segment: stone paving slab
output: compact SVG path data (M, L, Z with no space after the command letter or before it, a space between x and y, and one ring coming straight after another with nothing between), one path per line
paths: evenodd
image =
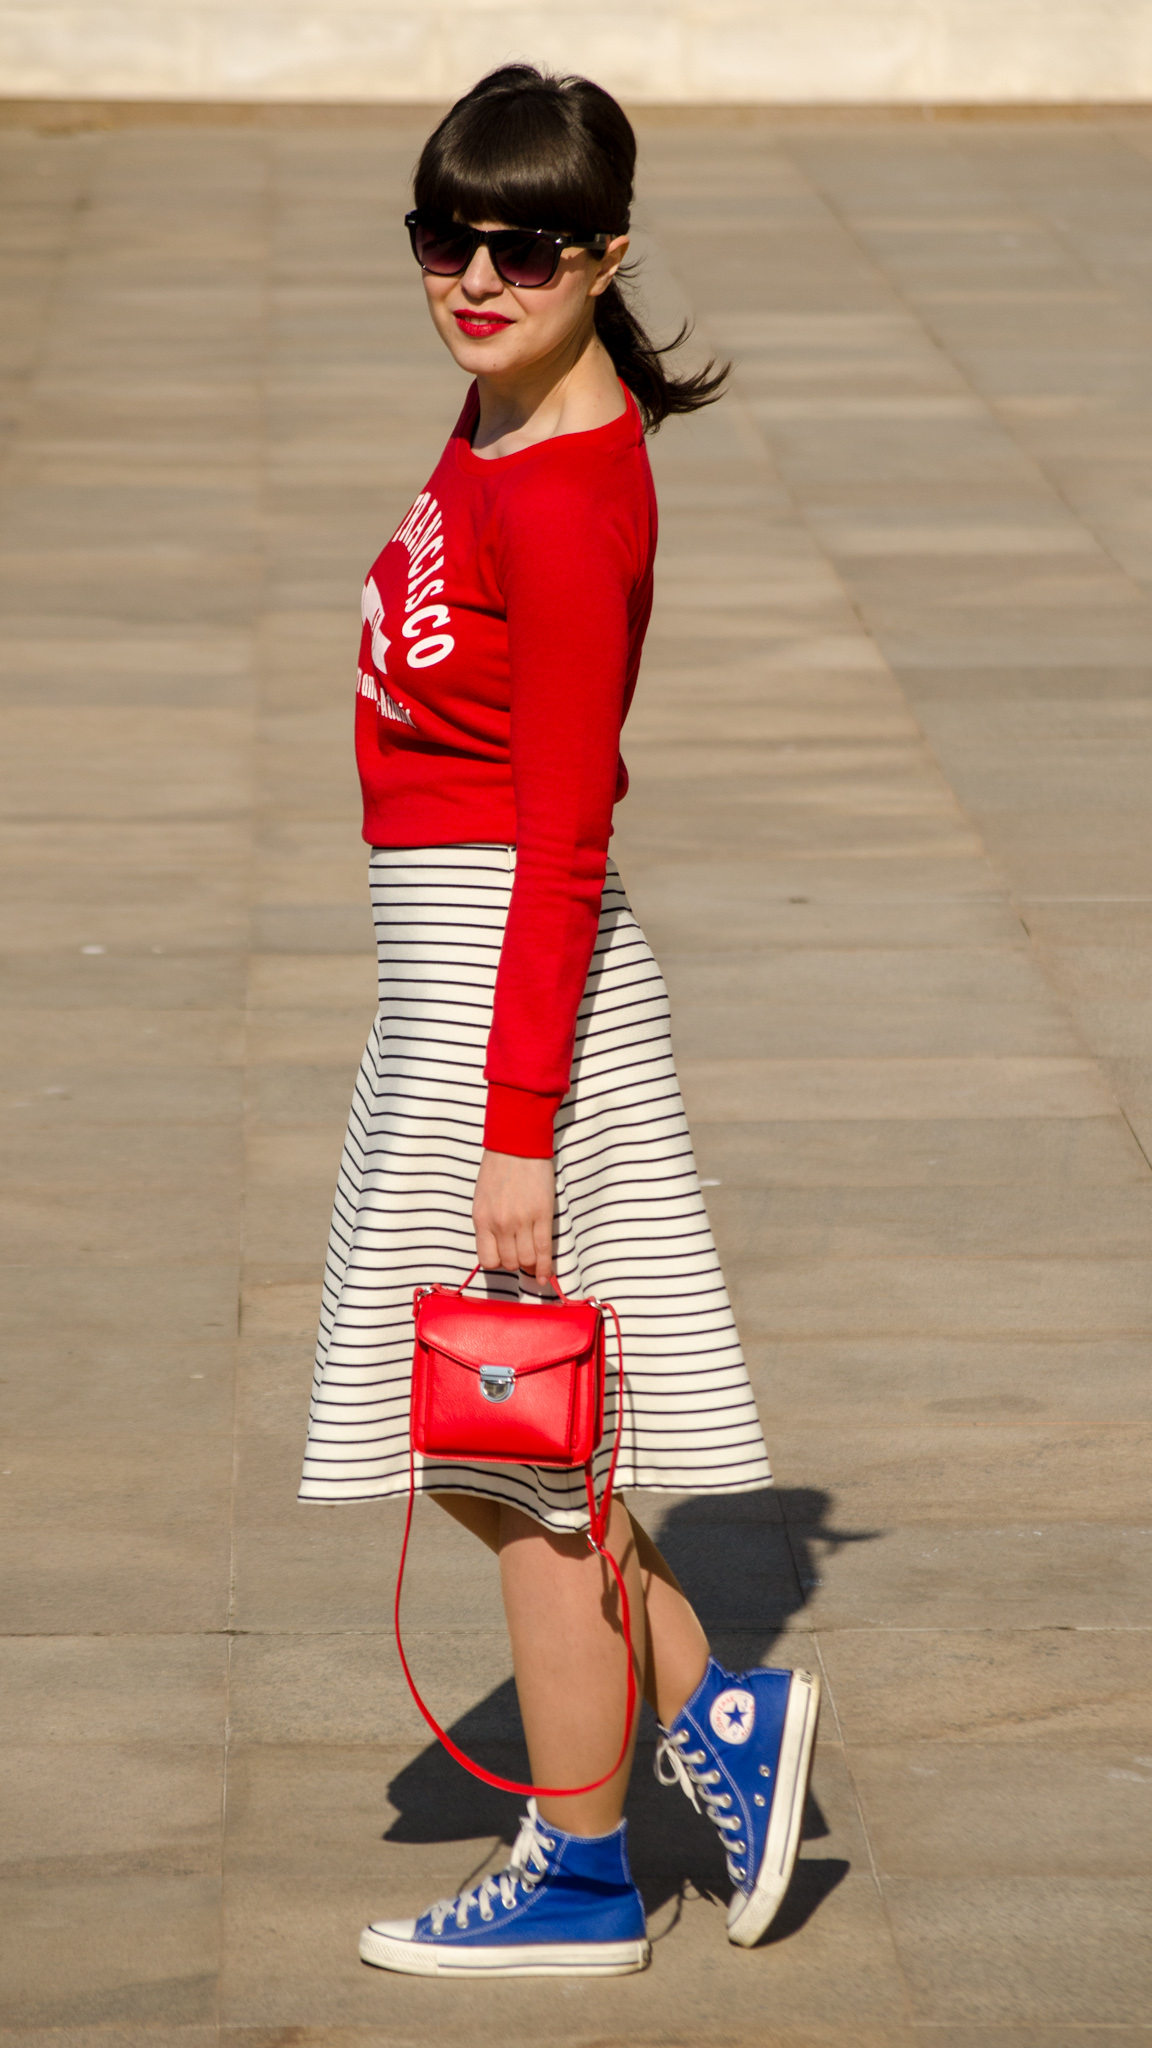
M1147 1491L1152 1278L1152 892L1148 880L1152 148L1140 121L642 118L644 287L654 319L734 358L726 404L652 442L663 528L658 604L627 749L633 780L615 852L667 974L699 1163L774 1457L776 1491L741 1502L638 1500L729 1660L816 1662L828 1693L798 1881L770 1941L748 1956L724 1942L712 1833L650 1779L647 1719L629 1812L656 1942L652 1971L614 1985L442 1987L380 1978L354 1959L363 1916L412 1910L498 1862L517 1813L428 1746L389 1647L398 1507L299 1508L294 1500L328 1210L348 1098L376 996L349 727L360 577L435 459L461 390L429 333L397 221L423 130L417 109L333 118L36 113L0 123L0 698L5 1330L9 1333L0 1704L9 1817L0 1872L0 2048L399 2048L418 2041L652 2048L1133 2048L1149 2040L1152 1548ZM487 1557L422 1512L411 1580L412 1650L458 1736L511 1763L519 1739L496 1584Z

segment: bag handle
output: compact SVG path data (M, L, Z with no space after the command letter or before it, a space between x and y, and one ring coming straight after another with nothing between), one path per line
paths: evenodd
M591 1459L583 1468L591 1523L586 1536L590 1549L608 1564L619 1592L627 1661L626 1720L620 1751L610 1769L599 1778L579 1787L547 1787L507 1779L489 1771L466 1755L435 1719L418 1690L404 1650L400 1617L402 1590L413 1515L415 1492L414 1442L409 1429L409 1495L394 1601L394 1627L399 1658L411 1695L425 1721L455 1760L474 1776L496 1789L534 1797L578 1796L599 1788L616 1775L627 1754L638 1702L629 1601L623 1575L605 1543L622 1434L624 1395L624 1360L619 1318L612 1304L598 1304L612 1319L616 1338L618 1365L618 1391L616 1424L607 1480L599 1507L596 1503ZM462 1293L480 1267L476 1266L459 1289L444 1291ZM562 1301L568 1300L553 1277L552 1284Z
M481 1269L481 1262L477 1261L465 1279L455 1288L438 1283L432 1291L462 1296ZM557 1276L553 1273L546 1284L552 1288L564 1305L569 1305L569 1298L564 1291ZM417 1289L417 1297L425 1290ZM607 1307L606 1303L597 1305Z

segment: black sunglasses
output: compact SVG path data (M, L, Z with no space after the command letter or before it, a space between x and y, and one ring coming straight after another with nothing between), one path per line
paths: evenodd
M563 232L507 228L485 232L414 209L405 216L413 252L423 271L445 278L464 274L480 246L487 246L496 273L506 285L519 288L537 288L547 285L555 276L563 249L577 246L603 256L608 246L610 235L602 232L586 238Z

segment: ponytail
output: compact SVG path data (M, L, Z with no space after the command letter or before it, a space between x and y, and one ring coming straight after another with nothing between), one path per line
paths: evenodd
M693 413L716 401L723 393L730 370L730 363L717 370L714 360L695 373L678 377L669 374L661 360L683 345L692 330L686 321L672 340L660 346L653 341L628 302L616 278L596 301L595 325L598 336L610 356L620 378L634 396L647 434L656 431L669 415Z

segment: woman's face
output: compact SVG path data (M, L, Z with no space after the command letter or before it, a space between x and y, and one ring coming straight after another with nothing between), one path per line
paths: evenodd
M471 375L506 376L545 360L562 360L567 353L576 354L593 322L595 299L607 288L628 247L627 236L613 238L602 258L579 248L564 248L554 277L546 286L529 288L507 286L496 272L486 245L478 247L467 270L458 277L440 277L428 272L421 273L434 325L460 367ZM509 223L488 221L470 223L485 232Z

